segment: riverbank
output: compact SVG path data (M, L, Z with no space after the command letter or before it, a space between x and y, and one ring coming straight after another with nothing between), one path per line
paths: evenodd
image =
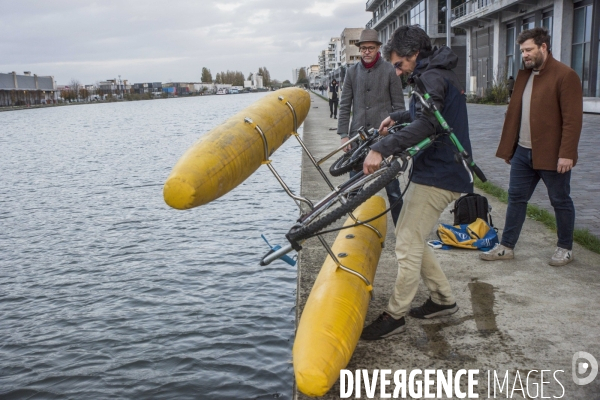
M169 99L205 97L218 95L215 93L208 93L204 94L195 94L179 96L174 96L150 98L143 98L139 95L130 95L133 97L124 99L112 100L101 100L73 102L66 102L47 104L24 105L0 107L0 112L5 111L32 110L31 109L49 108L66 106L81 105L103 104L116 103L125 103L135 101L139 101ZM236 94L260 93L265 91L251 91L249 92L243 91ZM136 96L140 96L138 99Z
M600 312L596 306L600 300L600 255L574 245L574 262L563 268L550 267L547 262L555 247L556 235L537 221L527 219L513 261L487 262L479 260L477 251L464 250L436 251L454 291L460 311L450 317L429 321L407 318L407 332L381 341L372 342L360 341L347 368L352 371L365 368L371 375L375 369L405 370L430 369L448 370L471 369L479 370L476 392L483 398L488 398L487 374L497 374L501 383L508 372L508 380L503 392L517 384L516 393L522 393L516 380L517 372L525 388L527 376L528 387L522 397L540 398L540 394L534 394L541 381L548 382L544 386L544 396L560 396L563 389L567 399L597 398L600 393L600 377L587 385L579 386L572 380L572 359L575 352L584 351L600 359L600 340L596 337L600 327ZM304 125L304 140L318 159L340 144L335 130L338 120L329 119L328 103L312 93L312 106ZM387 304L397 272L397 264L394 252L394 232L389 230L374 282L374 294L366 320L367 324L377 317ZM326 254L316 239L309 239L299 255L297 322ZM485 106L469 107L473 146L477 161L488 176L495 182L499 181L482 160L481 147L495 147L496 143L473 131L493 131L488 114L478 109ZM321 198L328 189L305 156L302 168L302 194L312 199ZM487 196L493 208L493 217L502 234L506 206L495 198ZM419 305L427 299L426 287L422 283L413 304ZM340 388L337 382L323 399L340 399ZM441 222L452 223L452 218L447 209L442 216ZM295 399L304 400L309 398L295 390ZM333 234L326 239L331 243L334 238ZM379 386L374 398L379 398ZM388 215L388 227L392 225Z

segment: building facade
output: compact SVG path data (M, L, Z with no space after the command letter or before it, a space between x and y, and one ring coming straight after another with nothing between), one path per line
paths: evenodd
M340 85L343 85L345 74L348 68L360 61L361 57L359 49L356 45L364 28L345 28L340 35L340 72L339 77Z
M467 51L467 31L462 27L452 25L447 33L446 13L447 0L369 0L366 4L366 11L372 12L372 19L366 24L366 28L374 29L378 32L380 41L385 44L397 28L404 25L418 25L426 31L434 46L448 45L446 37L450 36L450 45L459 58L459 63L455 70L465 88L467 83L466 75L467 67L466 63ZM457 5L463 0L452 0L450 5Z
M149 82L147 83L137 83L133 84L132 89L133 93L140 94L147 94L160 95L162 92L162 82Z
M454 19L451 25L455 28L464 28L467 32L467 69L468 91L481 94L495 83L509 76L516 77L517 70L522 66L519 46L515 39L521 31L539 26L547 27L552 37L551 48L553 57L574 69L581 77L584 100L584 111L593 112L600 112L600 13L600 0L474 0L469 0L453 8Z
M340 37L334 37L330 39L327 50L327 69L328 83L334 78L338 81L340 81L341 51L341 44Z
M8 73L0 73L0 106L15 106L26 105L47 104L56 102L58 97L56 84L52 76L38 76L27 71L22 75L17 75L16 72Z
M352 66L359 61L361 57L359 49L356 45L360 38L363 28L345 28L342 32L340 36L340 62L341 66L346 67Z
M305 68L308 81L309 81L309 87L312 89L317 89L320 85L320 78L319 65L317 64L314 64L310 65Z

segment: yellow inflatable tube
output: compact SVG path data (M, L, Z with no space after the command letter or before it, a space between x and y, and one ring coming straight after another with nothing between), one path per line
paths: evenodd
M270 93L212 130L202 137L192 147L188 149L175 165L164 186L163 193L165 201L169 206L178 209L187 209L205 204L222 196L240 184L259 168L265 157L265 147L261 135L255 127L259 126L267 140L268 157L290 137L294 130L294 119L292 111L286 103L290 102L296 113L298 126L304 121L310 108L310 96L305 90L297 88L287 88Z
M340 370L346 367L355 349L364 324L370 299L370 287L359 277L337 267L329 255L323 265L308 298L300 319L293 348L293 362L296 382L299 391L310 396L323 396L339 378ZM385 215L369 223L381 233L381 238L371 229L365 226L360 226L340 231L332 248L335 255L346 252L347 256L339 259L344 266L360 273L372 283L386 235L387 219ZM384 199L378 196L374 196L359 207L353 214L360 220L369 219L384 211L386 207ZM355 222L349 218L344 225L350 225Z

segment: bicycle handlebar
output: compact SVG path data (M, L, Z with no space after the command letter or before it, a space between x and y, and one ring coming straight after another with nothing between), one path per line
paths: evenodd
M267 253L260 262L260 265L263 266L269 265L269 264L277 259L281 258L287 254L288 253L294 250L293 246L290 244L288 244L276 250L272 250Z
M478 178L483 182L486 182L487 180L487 179L482 171L477 165L473 163L472 167L471 165L470 167Z

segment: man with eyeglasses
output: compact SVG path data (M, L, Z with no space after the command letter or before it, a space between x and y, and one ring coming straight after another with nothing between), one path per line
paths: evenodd
M411 181L404 200L404 205L396 227L396 254L398 262L398 273L392 295L384 312L362 331L361 338L365 340L379 340L405 331L405 314L414 318L427 319L449 315L459 311L449 283L433 251L425 242L436 225L442 212L463 193L473 192L473 186L463 166L455 161L453 147L447 135L442 135L435 140L434 144L415 156ZM410 80L418 76L436 105L468 153L472 155L469 137L468 121L465 95L454 69L459 59L448 47L432 48L430 39L424 30L415 25L399 27L383 50L384 57L392 62L398 76L407 75ZM363 164L363 172L368 174L378 170L384 158L399 152L442 130L433 113L423 108L413 95L410 105L410 111L393 113L380 124L380 131L386 136L372 147ZM410 308L418 289L421 277L429 291L430 296L421 307ZM396 123L411 123L397 132L387 135L387 128Z
M401 81L395 75L394 66L382 59L379 49L382 44L379 40L377 31L370 29L364 29L356 45L360 49L361 61L350 67L346 73L339 107L338 134L340 135L342 144L348 141L350 137L356 135L359 128L363 127L367 130L378 127L381 121L393 112L404 111L405 107ZM398 180L396 179L386 186L386 190L391 209L392 221L396 224L402 205L401 191ZM356 173L351 171L351 176Z

